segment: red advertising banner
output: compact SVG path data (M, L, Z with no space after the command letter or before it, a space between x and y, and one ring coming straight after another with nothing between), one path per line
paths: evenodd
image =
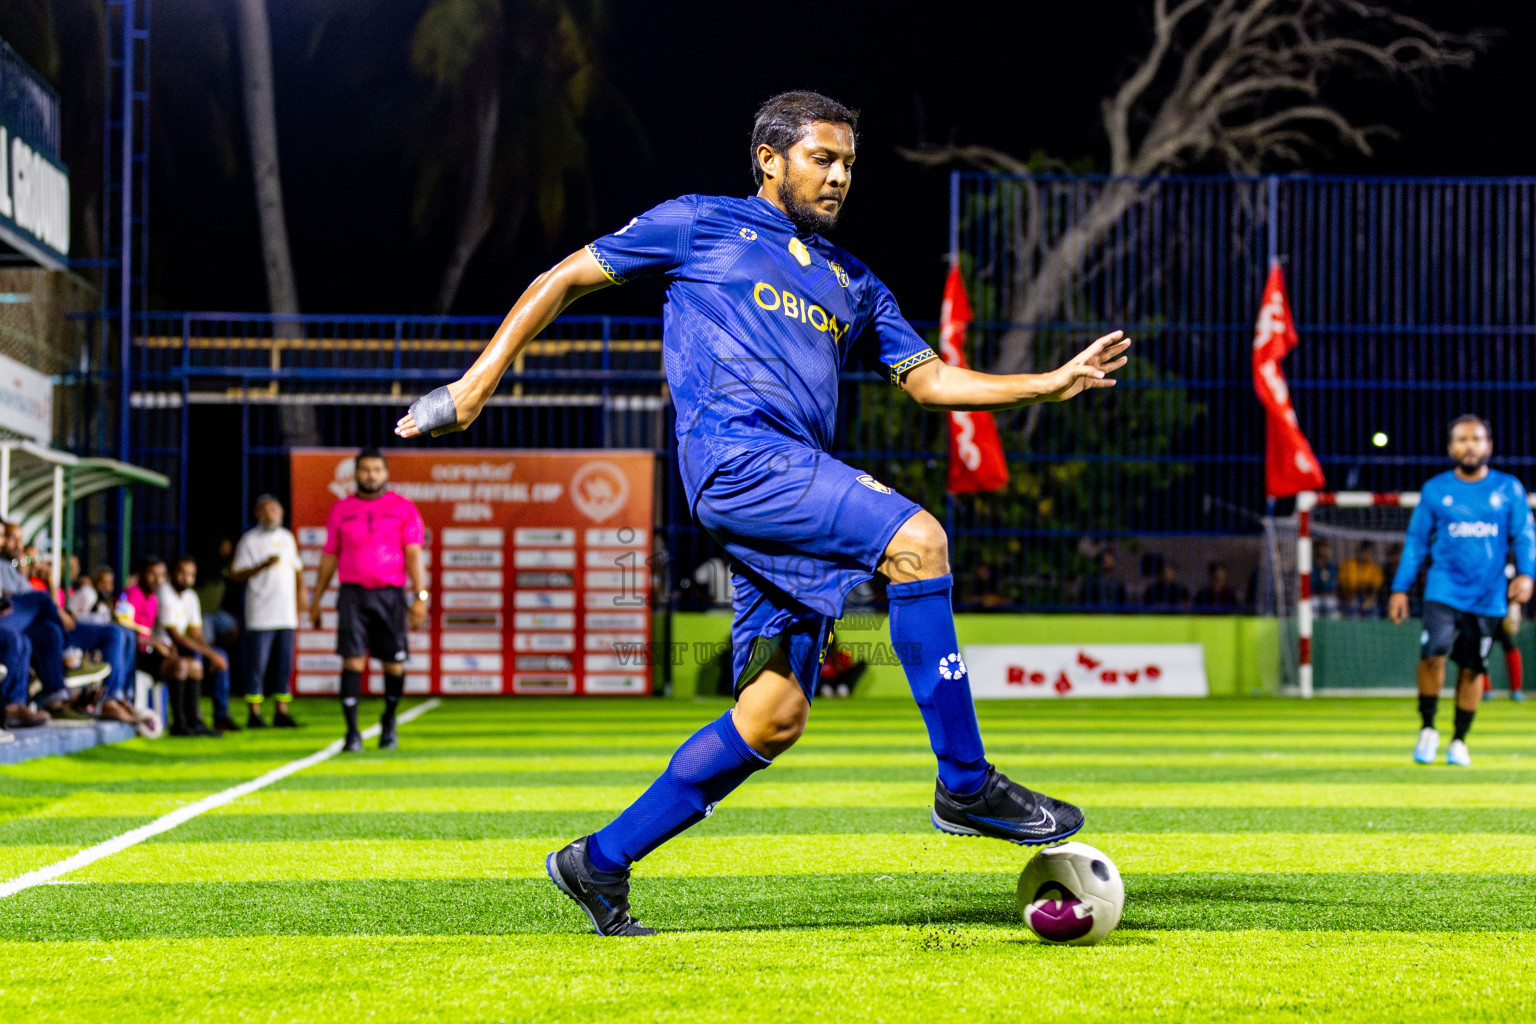
M424 451L387 450L391 489L415 502L428 529L424 555L431 597L427 623L409 637L406 693L427 694L646 694L652 689L644 652L650 639L650 557L653 526L654 453L645 451L587 450L569 451L478 450ZM354 449L295 449L291 454L291 515L308 585L314 585L331 505L354 492ZM304 620L297 635L294 689L297 694L337 693L341 662L335 651L337 589L335 583L322 598L322 629L313 631ZM369 673L369 692L383 692L376 662Z

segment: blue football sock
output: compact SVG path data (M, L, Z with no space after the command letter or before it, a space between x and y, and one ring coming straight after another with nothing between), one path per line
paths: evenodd
M674 754L665 772L615 820L592 836L586 849L594 867L604 872L621 871L669 839L707 817L716 803L740 785L750 774L770 765L771 761L753 750L738 733L729 711L694 734Z
M948 575L888 585L890 637L907 674L909 684L928 730L930 742L937 759L939 778L951 792L961 796L978 791L987 779L987 763L957 638L951 607L953 576Z

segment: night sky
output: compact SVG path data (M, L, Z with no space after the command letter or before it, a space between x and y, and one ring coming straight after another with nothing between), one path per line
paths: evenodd
M1107 156L1097 104L1128 72L1147 39L1146 4L1124 0L926 5L923 18L896 17L889 3L847 2L827 8L647 0L614 4L601 46L603 68L626 104L602 104L589 120L591 186L575 196L563 234L551 244L532 227L510 244L492 238L473 262L453 311L500 315L534 275L560 257L660 200L688 192L750 194L747 148L751 113L764 97L787 88L817 88L863 110L861 155L851 200L835 239L882 274L913 318L936 317L946 243L946 172L910 165L894 149L926 140L983 143L1025 156L1034 150L1103 167ZM408 42L424 0L355 6L391 12L317 27L310 5L272 2L282 168L301 301L306 312L429 312L448 242L445 229L420 235L410 230L411 154L432 141L417 112L428 91L408 70ZM230 28L207 0L155 0L151 303L161 309L263 310L265 298ZM1447 72L1428 97L1369 86L1351 93L1363 112L1402 131L1370 160L1351 153L1320 154L1307 170L1377 173L1536 174L1536 150L1526 136L1536 114L1525 58L1536 35L1536 5L1492 0L1438 0L1409 7L1444 29L1499 28L1503 34L1472 71ZM642 286L603 292L582 307L587 312L659 313L659 289Z

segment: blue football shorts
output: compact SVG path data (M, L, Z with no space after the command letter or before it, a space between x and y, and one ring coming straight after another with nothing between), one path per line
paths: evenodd
M852 589L871 579L893 536L921 507L865 473L811 447L791 443L764 446L731 459L704 483L695 500L694 517L730 555L734 583L733 671L737 696L782 646L786 649L791 670L809 699L814 694L834 622L842 615L844 603Z

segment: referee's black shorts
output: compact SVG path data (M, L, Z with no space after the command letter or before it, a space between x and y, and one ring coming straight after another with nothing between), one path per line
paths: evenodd
M344 658L371 656L385 663L404 663L408 658L407 603L405 591L399 587L366 588L358 584L345 584L340 585L337 609L337 653Z
M1421 658L1450 656L1461 668L1479 675L1486 671L1486 659L1493 642L1495 629L1502 625L1500 620L1459 610L1440 602L1426 600L1423 604L1421 647Z

